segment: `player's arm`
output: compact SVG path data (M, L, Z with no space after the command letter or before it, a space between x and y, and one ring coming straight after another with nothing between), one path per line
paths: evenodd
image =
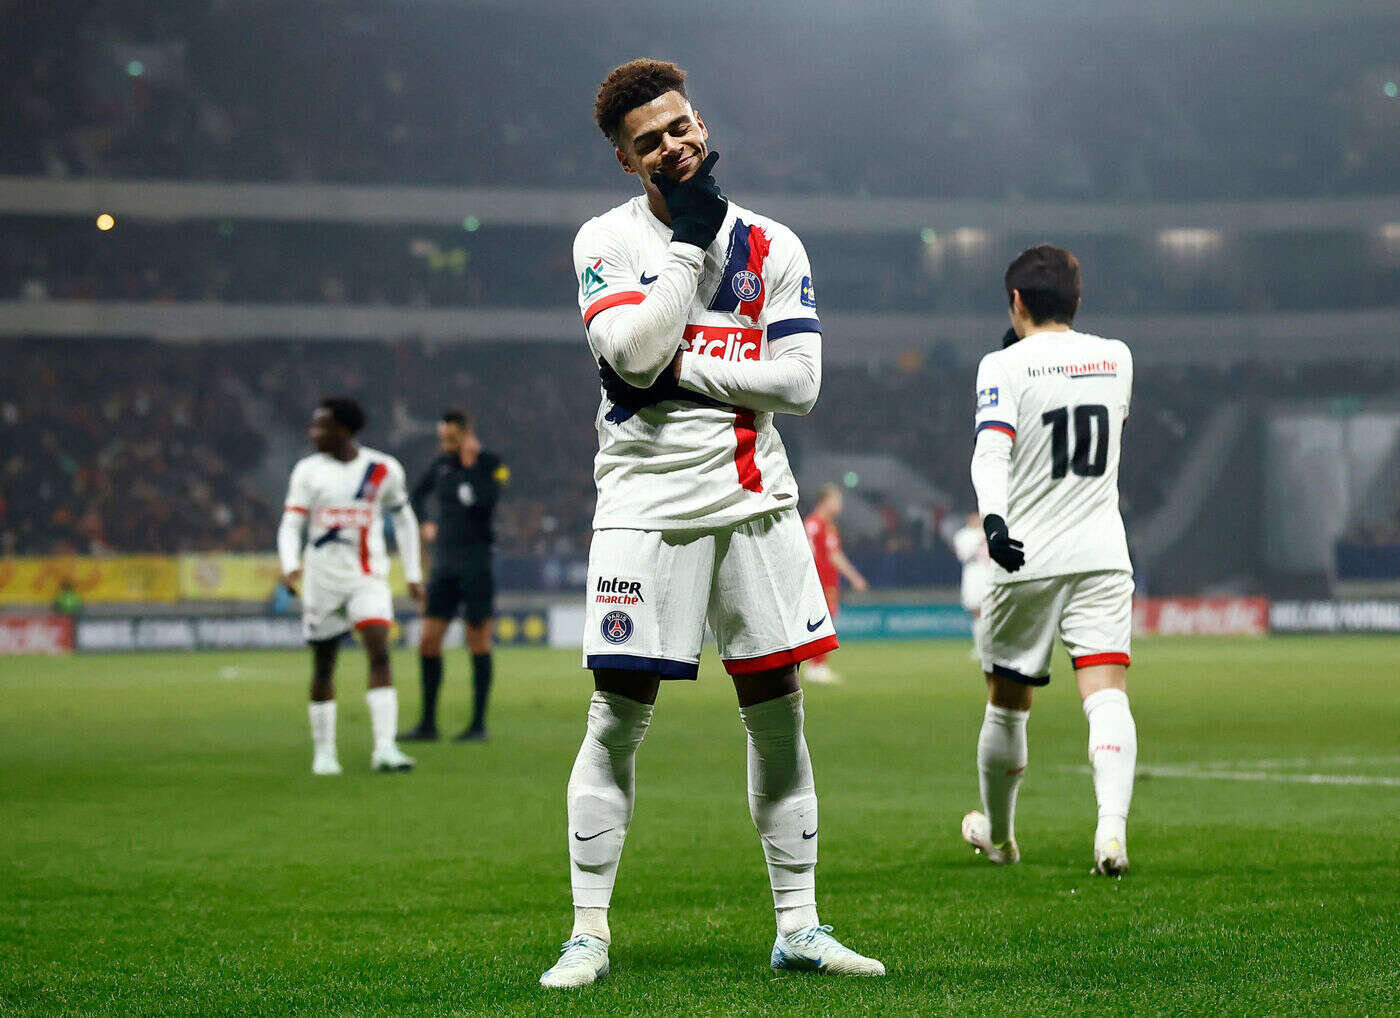
M382 499L392 521L400 557L411 597L421 605L424 592L418 520L406 491L406 480L403 468L397 461L391 460L387 482L384 486Z
M766 361L730 362L689 352L680 354L678 380L681 387L723 403L758 411L804 415L811 411L817 400L821 382L821 335L819 331L794 334L769 343L770 358Z
M299 463L290 477L289 488L277 534L277 545L284 585L295 595L302 573L301 559L303 540L308 518L310 496L303 467Z
M410 494L410 503L419 522L419 532L422 542L430 543L436 540L437 526L435 522L428 518L428 500L436 487L437 464L435 461L422 475Z
M575 240L574 261L580 280L580 308L594 349L629 385L645 389L672 363L703 268L705 250L693 244L672 240L665 259L647 293L641 291L635 259L615 236L594 221L585 225Z
M1005 518L1008 510L1010 462L1016 432L1015 425L1017 412L1015 395L994 355L986 355L979 367L977 382L976 434L971 473L991 557L1009 572L1017 571L1024 563L1023 543L1011 538Z
M682 387L725 403L759 411L805 415L813 408L820 392L821 376L822 332L808 258L798 238L785 228L774 228L774 254L780 248L786 256L782 263L774 259L774 270L762 316L768 342L768 360L729 362L689 352L681 353L677 377Z
M863 576L839 547L830 551L830 558L840 574L844 576L857 591L865 591L869 589L868 583Z

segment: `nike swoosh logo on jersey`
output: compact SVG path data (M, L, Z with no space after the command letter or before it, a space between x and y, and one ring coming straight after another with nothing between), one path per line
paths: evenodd
M640 283L643 285L649 285L657 281L658 275L647 276L647 274L643 271L640 276Z
M806 626L808 632L815 632L822 624L826 619L827 615L824 615L815 622L807 621Z
M804 829L801 835L803 840L810 840L816 836L817 831L815 830L809 834Z
M593 835L585 837L576 832L574 834L575 839L581 842L585 842L593 840L615 829L616 828L608 828Z

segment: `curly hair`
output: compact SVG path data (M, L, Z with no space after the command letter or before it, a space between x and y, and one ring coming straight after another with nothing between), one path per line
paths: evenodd
M595 120L600 130L614 145L618 145L618 132L627 113L670 91L678 92L683 98L687 96L685 88L686 73L673 62L644 58L639 58L618 66L609 73L599 87L594 104Z
M358 434L366 424L367 418L364 410L355 400L345 397L328 397L321 400L317 407L327 410L333 419L353 435Z

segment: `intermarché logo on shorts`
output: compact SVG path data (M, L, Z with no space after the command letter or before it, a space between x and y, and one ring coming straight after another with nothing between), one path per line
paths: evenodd
M604 578L600 577L597 582L595 598L595 603L602 604L632 605L644 603L641 581L630 580L618 577L612 578Z

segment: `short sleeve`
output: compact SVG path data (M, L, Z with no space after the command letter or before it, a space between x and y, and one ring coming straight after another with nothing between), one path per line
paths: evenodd
M597 314L610 308L641 303L645 298L635 266L635 257L615 231L596 218L585 224L576 235L573 252L579 307L586 327Z
M789 229L781 228L775 231L774 248L776 273L766 282L770 290L764 305L763 317L767 338L771 341L801 333L821 333L821 326L817 311L817 302L808 258L801 242Z
M1003 365L997 353L985 355L977 373L976 388L975 426L977 435L986 430L994 430L1005 434L1014 440L1016 436L1017 398Z
M303 460L296 464L290 477L288 491L284 505L285 510L305 513L309 511L312 493L310 489L308 463Z

